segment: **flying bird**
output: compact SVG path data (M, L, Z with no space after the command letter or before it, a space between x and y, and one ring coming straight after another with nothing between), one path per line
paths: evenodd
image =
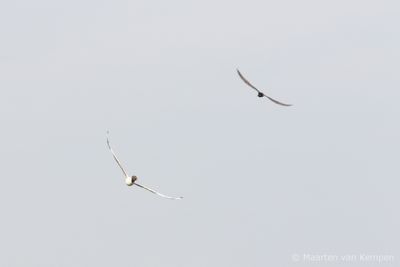
M176 200L184 198L182 197L171 197L160 193L156 191L145 186L141 185L136 182L138 178L136 177L138 176L129 176L122 166L122 165L111 147L108 136L108 131L107 133L107 144L110 151L111 152L114 159L122 171L124 176L125 176L125 182L127 186L130 186L135 185L151 192L159 196L164 198Z
M240 78L249 86L258 92L258 97L265 97L272 101L273 102L280 105L285 106L291 106L291 104L286 104L278 101L266 95L262 92L259 90L246 79L237 68L237 72Z

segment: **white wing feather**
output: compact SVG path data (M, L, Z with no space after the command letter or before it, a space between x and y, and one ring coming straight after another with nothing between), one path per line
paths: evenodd
M128 175L122 166L120 162L116 156L112 148L111 148L109 140L108 135L109 132L107 130L107 141L108 149L109 147L111 154L112 152L113 157L122 171L124 173L125 177L129 177Z
M182 197L173 197L167 196L158 192L154 190L139 184L135 183L133 184L135 185L151 192L161 197L170 199L177 200L184 198Z

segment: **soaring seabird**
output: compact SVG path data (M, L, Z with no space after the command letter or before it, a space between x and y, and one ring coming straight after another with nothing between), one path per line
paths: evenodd
M113 157L118 165L122 171L125 177L125 182L127 186L130 186L135 185L151 192L161 197L176 200L184 198L182 197L173 197L167 196L158 192L154 190L139 184L136 182L138 178L136 177L138 176L129 176L122 166L122 165L115 154L112 148L111 147L108 136L108 131L107 133L107 144Z
M278 101L266 95L262 92L259 90L254 86L242 75L238 69L237 68L237 72L240 78L249 86L258 92L258 97L266 97L273 102L280 105L285 106L291 106L291 104L286 104Z

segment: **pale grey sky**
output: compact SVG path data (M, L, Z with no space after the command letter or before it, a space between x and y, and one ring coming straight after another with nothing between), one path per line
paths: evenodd
M22 1L0 2L0 116L2 143L0 178L0 266L58 266L65 267L96 266L193 267L214 266L368 266L377 262L354 261L314 262L302 258L304 254L341 256L349 254L393 255L394 259L383 266L398 266L400 260L399 171L400 132L398 100L400 96L400 3L396 1L293 1L119 1ZM115 150L129 172L138 176L139 181L166 194L185 196L183 201L165 200L136 187L127 187L106 146L107 129ZM260 98L237 77L236 68L268 95L295 105L287 109ZM293 259L293 255L301 257L297 263Z

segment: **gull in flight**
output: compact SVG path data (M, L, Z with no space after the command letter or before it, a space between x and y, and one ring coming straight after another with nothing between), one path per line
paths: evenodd
M266 95L262 92L259 90L254 86L242 75L238 69L237 68L237 72L240 78L249 86L258 92L258 97L266 97L273 102L280 105L285 106L291 106L291 104L286 104L278 101Z
M176 200L184 198L182 197L173 197L167 196L158 192L154 190L144 186L137 183L136 184L137 176L129 176L122 166L120 162L116 156L112 148L111 147L108 136L108 131L107 133L107 144L109 149L113 156L113 157L118 165L122 171L125 177L125 181L126 185L130 186L135 185L151 192L161 197Z

